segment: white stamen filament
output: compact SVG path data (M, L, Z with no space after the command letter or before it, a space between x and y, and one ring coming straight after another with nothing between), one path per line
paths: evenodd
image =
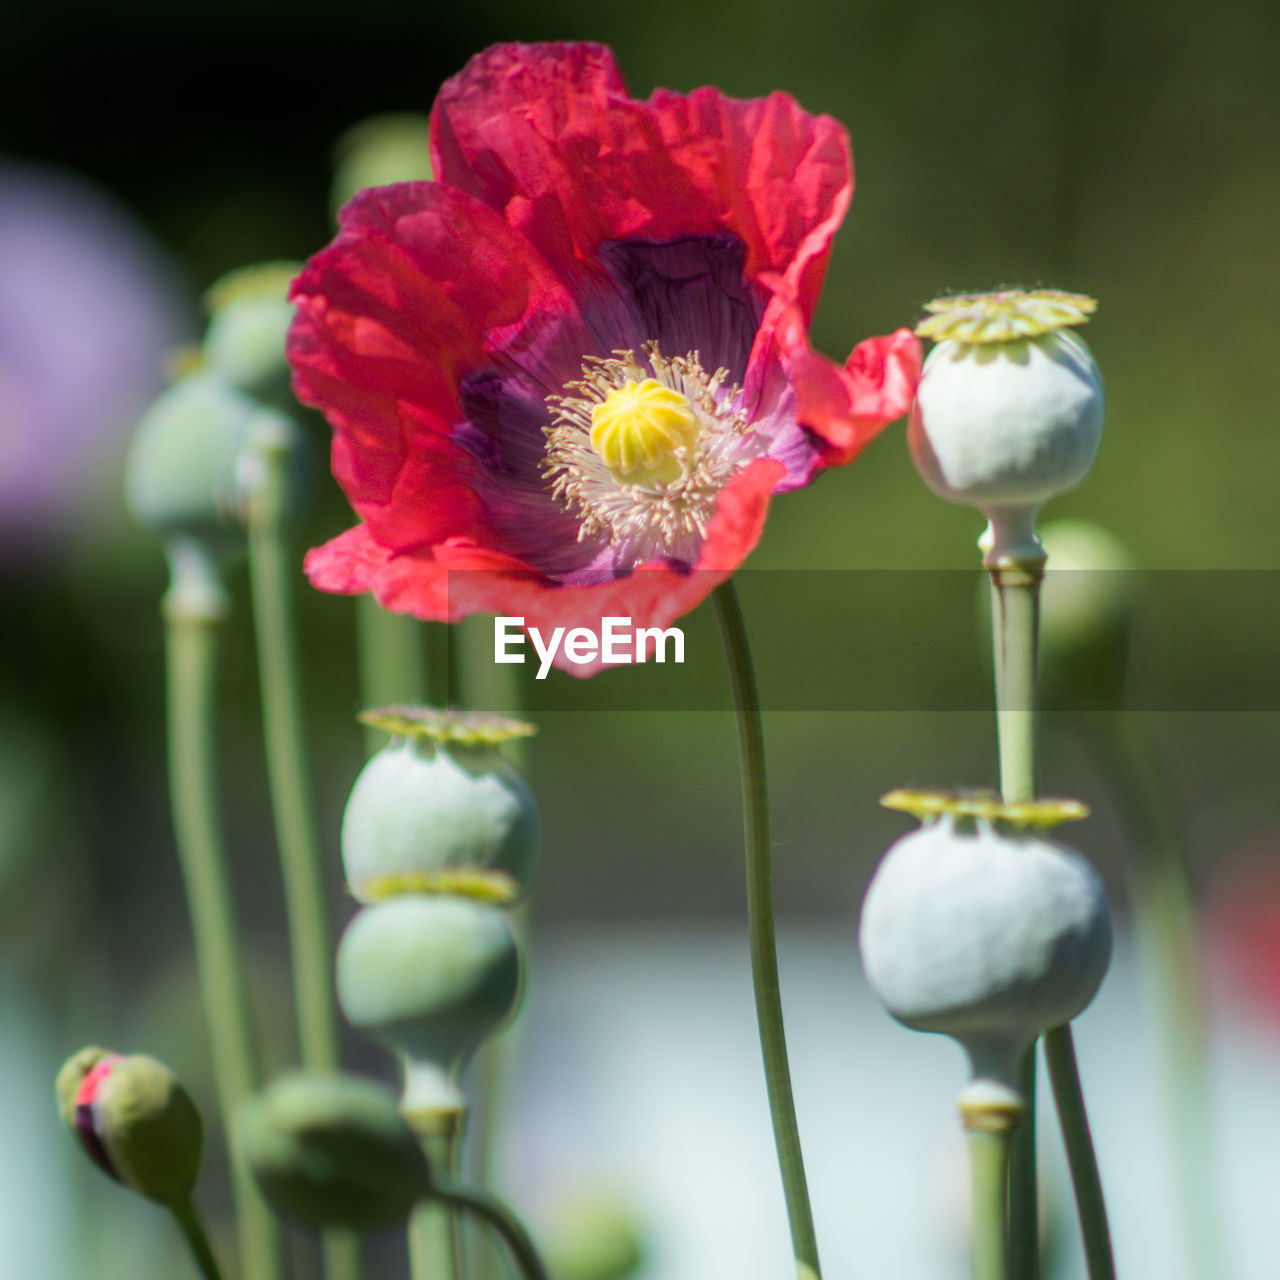
M738 385L726 385L730 372L721 367L708 377L696 352L670 359L662 355L656 342L645 343L643 364L632 350L616 350L611 358L586 357L581 379L566 385L567 394L547 397L553 420L546 428L547 444L544 475L567 510L577 510L580 517L579 541L605 534L612 545L637 564L662 555L695 563L699 544L705 539L717 497L732 476L764 448L745 445L752 431ZM668 483L626 484L618 479L589 443L593 410L618 388L651 377L687 398L702 426L692 445L674 450L682 474Z

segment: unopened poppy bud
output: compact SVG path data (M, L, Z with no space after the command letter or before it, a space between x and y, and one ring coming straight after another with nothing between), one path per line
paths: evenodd
M281 1215L316 1229L341 1228L369 1232L400 1225L431 1186L429 1169L421 1147L401 1117L393 1093L379 1084L352 1076L298 1073L283 1077L243 1107L237 1118L236 1132L241 1151L266 1199Z
M65 1122L91 1159L107 1174L150 1199L166 1204L177 1204L188 1197L196 1184L203 1145L203 1125L197 1108L173 1072L158 1060L142 1055L121 1056L99 1048L88 1048L74 1055L60 1070L56 1087L59 1108Z
M1045 1030L1066 1023L1089 1005L1108 967L1111 945L1110 913L1101 881L1082 856L1036 832L1052 822L1083 815L1083 807L1066 802L1043 801L1007 806L993 800L893 793L884 802L927 817L925 825L896 842L881 861L863 903L859 942L866 976L877 997L895 1018L912 1029L949 1035L966 1047L976 1075L1016 1087L1016 1066L1023 1049Z
M926 483L940 496L978 508L991 524L983 544L989 566L1044 559L1034 528L1037 511L1048 499L1077 485L1091 467L1099 445L1104 415L1104 397L1099 371L1085 342L1064 327L1084 323L1097 305L1091 298L1046 290L1027 293L1012 291L940 299L928 305L932 314L916 331L938 342L925 361L907 432L914 461Z
M1060 520L1045 527L1042 540L1049 557L1041 594L1040 619L1040 670L1047 697L1075 704L1114 706L1119 698L1125 677L1135 607L1136 563L1116 537L1099 526L1082 521Z
M205 296L210 318L203 345L204 364L232 386L259 399L275 403L288 394L290 375L284 342L295 312L287 300L290 284L302 268L298 263L278 262L247 267L232 272L214 284Z
M494 1033L511 1015L519 990L519 958L516 944L499 910L472 899L451 896L408 894L366 907L350 923L341 941L337 959L337 990L342 1009L352 1025L387 1047L447 1070L466 1061L485 1038Z
M498 753L499 744L534 732L530 725L482 713L443 711L422 707L398 707L363 713L361 720L394 734L390 743L371 758L357 778L344 813L341 838L343 862L351 892L362 901L373 901L407 892L448 892L503 903L521 896L532 874L538 847L538 821L533 799L520 773Z

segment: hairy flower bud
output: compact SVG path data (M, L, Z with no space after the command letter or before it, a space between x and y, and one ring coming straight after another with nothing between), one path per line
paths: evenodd
M434 711L428 708L392 708L363 714L362 719L397 735L365 765L354 786L342 820L342 856L351 893L365 903L405 892L446 891L501 902L511 902L526 889L537 855L538 825L533 799L519 772L498 753L498 743L533 731L531 726L475 713Z
M1111 944L1110 915L1100 878L1077 852L1026 830L1010 830L1005 814L1031 815L1048 811L1051 801L1004 807L995 802L957 802L893 845L879 865L864 901L859 938L865 973L876 995L895 1018L912 1029L950 1035L968 1050L976 1073L1013 1086L1018 1055L1037 1035L1076 1016L1090 1003L1108 967Z
M170 1205L189 1197L197 1179L203 1143L203 1125L197 1108L171 1069L154 1059L143 1055L120 1056L99 1048L87 1048L72 1056L60 1070L55 1088L62 1117L87 1154L104 1172L148 1198Z
M511 933L499 910L469 898L440 895L407 894L364 908L350 923L340 943L337 960L337 989L340 1003L351 1025L392 1049L447 1070L466 1061L485 1037L494 1033L511 1015L519 992L519 954Z
M916 330L939 341L926 360L907 431L913 458L925 482L940 496L978 508L989 520L987 564L1043 558L1033 527L1037 511L1049 498L1077 485L1094 462L1103 426L1104 400L1100 374L1085 341L1061 326L1083 323L1095 307L1092 299L1050 291L1008 292L943 299L929 305L934 314Z
M336 1227L367 1231L391 1228L405 1221L414 1204L429 1192L430 1174L421 1147L402 1119L393 1093L381 1085L352 1076L297 1073L281 1078L241 1109L235 1126L240 1148L267 1201L283 1216L317 1229Z

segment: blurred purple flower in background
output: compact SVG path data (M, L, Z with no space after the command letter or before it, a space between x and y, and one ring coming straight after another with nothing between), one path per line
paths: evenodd
M0 561L54 549L81 525L98 491L114 484L124 443L144 408L162 385L164 357L191 331L188 316L193 312L161 251L111 198L79 177L50 168L0 160Z

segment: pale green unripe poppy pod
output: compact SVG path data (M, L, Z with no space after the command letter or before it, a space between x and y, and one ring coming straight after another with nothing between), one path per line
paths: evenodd
M340 943L337 961L337 994L346 1017L356 1028L391 1049L448 1070L465 1062L485 1038L495 1032L512 1013L519 993L519 954L514 940L500 910L474 899L447 895L404 894L365 908L350 923Z
M351 891L361 901L372 901L403 890L459 890L468 883L478 895L509 902L523 893L533 872L538 846L538 823L533 799L520 773L499 755L495 747L405 738L394 740L370 759L357 779L344 813L341 844L344 866Z
M207 367L225 379L229 384L257 398L276 403L289 391L290 372L285 353L286 336L293 318L293 306L287 301L290 283L301 269L301 263L275 262L237 269L214 284L205 297L211 315L203 346L203 354Z
M1043 558L1034 530L1035 514L1048 499L1079 484L1093 464L1101 437L1105 406L1101 376L1086 342L1066 326L1083 323L1095 307L1092 298L1046 290L1027 293L1012 291L939 300L929 306L936 313L916 331L938 341L925 361L907 435L916 467L929 487L943 498L977 507L989 520L988 563Z
M864 902L859 942L868 983L889 1012L910 1029L951 1035L965 1046L979 1071L1001 1080L1022 1049L1044 1030L1066 1023L1089 1005L1107 969L1111 950L1110 913L1101 881L1087 862L1070 848L1030 833L1001 830L984 820L962 822L945 814L899 840L889 849L874 876Z
M139 423L129 451L126 468L126 500L135 520L166 537L183 536L198 539L211 550L232 551L244 545L239 467L241 456L257 418L269 412L212 373L196 372L177 381L154 401Z

